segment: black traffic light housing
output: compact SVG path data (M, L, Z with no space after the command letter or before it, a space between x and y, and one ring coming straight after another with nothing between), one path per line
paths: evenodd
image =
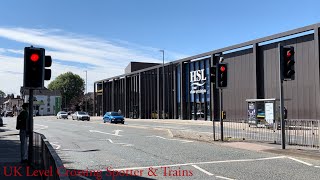
M226 63L220 63L216 65L216 74L217 72L216 79L216 87L219 88L225 88L227 87L228 73L228 64Z
M214 84L216 83L216 66L212 66L214 67L210 67L210 82Z
M281 58L282 80L294 80L295 78L295 67L294 53L295 55L294 47L290 46L291 47L282 47L281 54Z
M45 50L42 48L29 47L25 47L24 52L24 82L23 86L26 88L31 88L35 89L43 87L43 71L45 54Z
M223 60L222 53L217 53L212 55L212 61L213 59L212 63L213 63L211 68L210 66L210 81L215 89L216 86L216 80L217 82L216 77L217 73L216 71L217 67L216 64L219 63L219 62L222 58Z
M50 80L51 76L51 70L49 69L45 69L45 67L50 67L52 63L51 56L45 56L45 49L43 48L37 48L32 46L30 47L25 47L24 52L24 77L23 84L24 88L35 89L40 89L44 88L44 80Z

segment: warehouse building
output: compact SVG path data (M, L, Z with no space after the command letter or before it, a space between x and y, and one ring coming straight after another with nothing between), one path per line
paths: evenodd
M295 51L295 80L284 82L284 104L288 111L288 119L319 119L320 114L319 63L319 23L308 26L250 41L200 54L163 64L143 63L130 63L126 69L125 74L96 81L94 85L94 113L100 116L109 111L116 111L120 109L126 117L148 119L188 119L207 120L218 119L220 112L219 104L220 94L214 83L211 83L210 68L217 64L220 55L228 65L228 87L223 90L223 109L227 114L227 119L240 118L247 118L248 105L245 99L261 99L274 98L279 99L279 43L284 46L293 46Z

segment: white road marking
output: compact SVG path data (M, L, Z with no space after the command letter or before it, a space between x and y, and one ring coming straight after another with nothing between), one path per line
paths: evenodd
M84 127L88 127L93 128L92 126L81 125Z
M215 176L218 178L229 180L235 180L233 179L221 176Z
M125 146L135 146L132 144L124 144L126 145L122 145Z
M170 139L164 138L166 137L151 135L153 136L146 136L149 137L156 137L161 139L170 140L181 141L183 143L189 143L194 141L185 140L177 139Z
M184 166L193 165L210 164L226 163L237 162L248 162L259 161L268 160L279 159L286 158L286 156L278 156L274 157L263 158L253 159L245 159L233 160L215 161L204 162L188 163L179 164L163 165L152 166L138 167L123 168L115 169L113 170L128 170L143 169L147 169L151 167L155 168L168 167ZM105 170L100 170L103 171L107 171Z
M320 166L315 166L313 167L320 168Z
M34 129L36 130L40 130L47 129L49 127L45 125L35 124L33 125L37 126L41 126L40 127L39 129Z
M58 142L50 142L51 145L56 146L54 149L56 150L60 149L61 145L55 144Z
M124 143L114 143L111 139L107 139L110 143L115 144L126 146L134 146L132 144Z
M86 180L92 180L92 179L82 176L78 175L77 176Z
M295 161L309 166L314 166L312 164L305 162L301 160L296 159L292 157L286 157L288 158Z
M91 132L95 132L105 134L116 136L123 136L121 135L113 134L100 131L94 130L88 130Z
M114 130L115 134L114 132L115 135L119 135L119 132L123 130Z
M192 165L193 167L197 169L210 176L211 176L215 175L203 169L196 165Z

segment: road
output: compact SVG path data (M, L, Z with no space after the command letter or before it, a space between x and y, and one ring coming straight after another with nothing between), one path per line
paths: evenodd
M54 117L34 117L34 130L45 135L55 149L62 160L66 168L68 168L72 179L99 179L100 176L104 179L134 179L130 175L138 175L137 179L239 179L247 180L266 179L291 179L319 179L320 169L320 162L316 160L298 158L257 151L253 151L224 146L219 143L208 143L182 139L172 138L164 128L174 128L182 130L192 129L192 125L183 124L153 123L152 122L143 124L133 121L128 120L124 125L120 124L115 124L103 123L102 120L78 121L69 119L65 120L57 119ZM4 118L4 122L8 128L15 129L15 118ZM88 176L85 174L80 175L72 174L80 170L85 170L88 172L95 172ZM127 174L116 174L120 171ZM198 131L202 131L200 126Z

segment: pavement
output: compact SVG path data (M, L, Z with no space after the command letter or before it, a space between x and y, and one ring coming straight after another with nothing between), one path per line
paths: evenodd
M154 124L153 128L158 129L167 130L169 134L172 138L179 138L200 141L212 143L217 143L223 146L231 147L240 149L244 149L254 151L259 151L268 152L281 155L287 155L309 159L320 160L320 149L301 146L293 146L287 145L285 149L281 149L281 145L262 142L248 141L223 141L225 142L218 141L214 141L212 131L213 123L212 121L196 120L192 120L162 119L125 119L129 126L131 124L138 127L137 123L150 123ZM179 128L171 126L160 126L163 125L173 125L182 127L184 128ZM103 117L93 117L92 120L99 120ZM207 132L209 128L211 128L211 132ZM138 125L141 127L144 125Z
M23 163L20 162L20 148L19 131L17 130L8 129L4 123L4 126L0 127L0 179L17 180L15 179L37 180L41 179L41 177L39 176L34 176L33 173L35 172L33 168L27 164Z

